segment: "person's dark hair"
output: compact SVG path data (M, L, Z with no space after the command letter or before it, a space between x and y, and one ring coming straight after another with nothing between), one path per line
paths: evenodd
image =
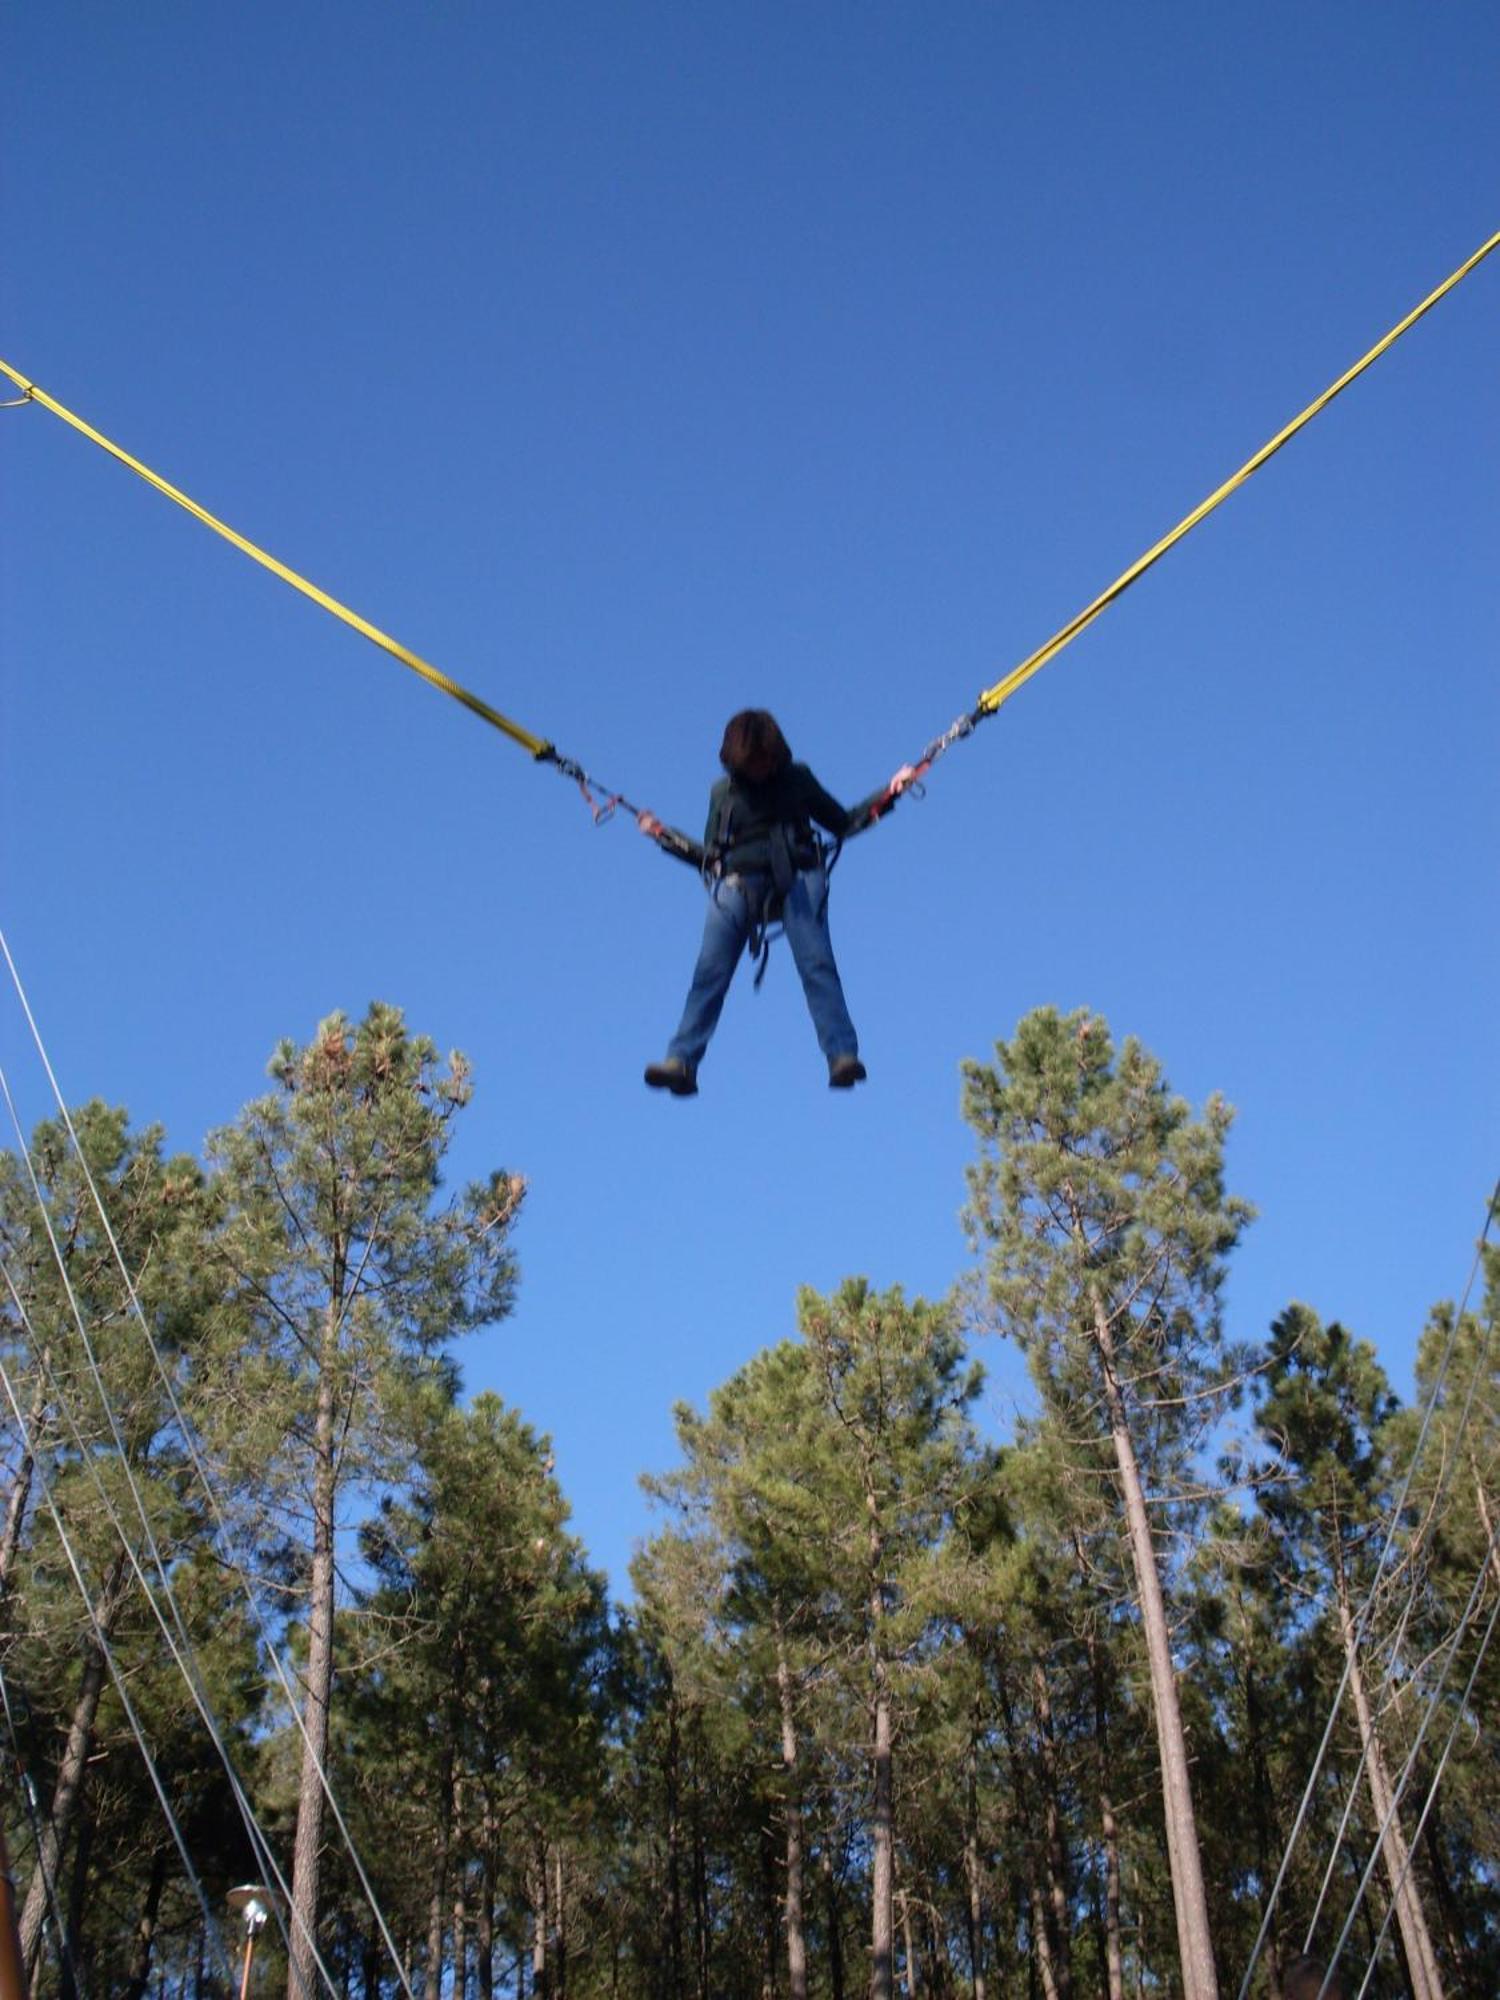
M780 774L791 761L791 752L774 717L766 710L748 709L736 713L727 724L719 753L721 764L731 777L753 783L762 783Z
M1295 1960L1287 1969L1283 1983L1283 2000L1321 2000L1344 2000L1344 1986L1336 1973L1330 1973L1324 1961L1304 1955Z

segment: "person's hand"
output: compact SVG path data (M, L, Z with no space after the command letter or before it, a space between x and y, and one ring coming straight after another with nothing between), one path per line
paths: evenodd
M915 780L917 775L915 767L909 764L903 764L891 778L888 785L888 793L893 799L899 797Z
M637 825L643 834L654 839L658 839L664 830L663 822L655 815L646 809L637 814Z

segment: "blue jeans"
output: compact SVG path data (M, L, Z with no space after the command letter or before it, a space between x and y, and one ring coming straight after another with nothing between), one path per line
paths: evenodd
M769 875L726 876L714 886L706 916L700 952L679 1026L667 1053L696 1070L716 1026L737 965L773 887ZM857 1038L846 1004L828 932L826 876L820 867L797 874L787 894L781 918L821 1049L826 1058L857 1054Z

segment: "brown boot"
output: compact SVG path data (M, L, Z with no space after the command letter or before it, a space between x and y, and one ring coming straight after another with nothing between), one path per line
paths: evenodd
M829 1087L836 1089L846 1089L867 1079L866 1068L857 1056L852 1054L841 1054L829 1060Z
M684 1097L697 1094L696 1071L680 1058L668 1057L661 1061L649 1064L644 1071L644 1080L649 1087L668 1090L673 1095Z

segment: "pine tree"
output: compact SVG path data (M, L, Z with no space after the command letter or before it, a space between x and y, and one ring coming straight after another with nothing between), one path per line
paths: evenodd
M1449 1303L1435 1309L1422 1337L1417 1356L1417 1408L1400 1413L1389 1428L1394 1470L1412 1476L1410 1515L1422 1543L1424 1587L1413 1617L1413 1648L1434 1661L1447 1658L1450 1638L1467 1612L1469 1632L1452 1653L1446 1698L1428 1748L1447 1743L1440 1795L1434 1800L1421 1838L1445 1940L1449 1975L1456 1989L1477 1996L1500 1988L1500 1889L1485 1858L1500 1851L1500 1780L1484 1720L1500 1711L1500 1650L1483 1642L1500 1588L1500 1345L1494 1334L1500 1315L1500 1247L1485 1250L1486 1296L1477 1313L1458 1314ZM1422 1450L1420 1411L1431 1406Z
M8 1154L0 1164L0 1253L7 1279L0 1310L16 1447L0 1557L6 1672L25 1695L47 1798L20 1924L24 1957L34 1974L49 1908L74 1963L84 1957L92 1877L124 1863L111 1832L133 1839L129 1818L110 1819L108 1794L138 1778L139 1756L111 1687L111 1656L137 1685L137 1709L157 1746L168 1783L197 1787L186 1768L209 1751L190 1695L175 1667L151 1671L163 1648L153 1603L168 1617L167 1590L177 1599L193 1655L233 1625L192 1589L196 1565L211 1532L177 1415L193 1401L193 1367L204 1342L212 1283L204 1253L207 1210L201 1172L193 1161L166 1157L157 1128L132 1133L126 1112L93 1102L65 1121L48 1121L33 1134L27 1163ZM157 1844L167 1837L153 1801L150 1816Z
M849 1609L861 1618L870 1732L871 2000L889 2000L894 1990L895 1737L905 1671L921 1658L942 1608L936 1568L944 1533L974 1497L981 1458L966 1414L982 1388L982 1369L967 1360L951 1312L851 1281L828 1299L804 1292L798 1317L820 1393L824 1447L812 1476L830 1508L829 1537L850 1572Z
M1294 1304L1274 1322L1257 1425L1276 1451L1283 1476L1263 1489L1263 1507L1275 1537L1280 1575L1306 1600L1312 1591L1331 1621L1356 1717L1373 1822L1388 1876L1415 2000L1442 2000L1443 1985L1391 1776L1389 1757L1377 1713L1382 1681L1370 1644L1366 1594L1377 1585L1376 1570L1394 1531L1395 1494L1386 1440L1398 1407L1372 1349L1335 1323L1325 1326L1309 1308Z
M1047 1413L1109 1485L1123 1521L1148 1658L1185 2000L1217 2000L1217 1979L1168 1609L1171 1574L1165 1537L1193 1482L1194 1461L1229 1395L1235 1365L1223 1347L1219 1305L1225 1262L1250 1213L1223 1191L1222 1156L1231 1113L1213 1098L1199 1120L1169 1090L1158 1062L1131 1039L1115 1050L1104 1022L1083 1012L1065 1018L1049 1007L1026 1017L992 1066L966 1065L964 1113L980 1138L981 1157L970 1169L969 1227L990 1249L987 1281L1002 1330L1023 1348Z
M936 1560L944 1535L973 1494L980 1457L965 1414L981 1385L946 1311L850 1281L829 1299L805 1292L798 1301L802 1344L784 1343L759 1355L712 1399L707 1419L680 1410L678 1432L688 1462L684 1472L651 1484L681 1508L680 1535L697 1544L698 1559L672 1558L672 1574L693 1594L702 1643L727 1655L727 1668L756 1685L767 1754L781 1766L788 1980L806 1983L806 1807L815 1789L838 1790L843 1774L806 1768L799 1720L813 1677L843 1684L846 1707L863 1720L864 1825L870 1850L871 2000L890 2000L896 1967L896 1727L943 1615Z
M399 1010L376 1002L358 1025L331 1015L306 1047L283 1042L269 1065L276 1086L209 1142L223 1214L214 1245L227 1281L218 1364L221 1454L229 1465L251 1458L300 1553L307 1622L302 1754L294 1861L289 2000L309 2000L313 1991L330 1703L334 1679L336 1564L341 1495L375 1489L399 1470L410 1451L411 1413L423 1384L450 1378L443 1343L509 1312L514 1281L508 1238L523 1186L501 1173L434 1208L451 1121L471 1097L467 1067L455 1054L444 1068L431 1041L408 1034Z
M833 1582L821 1548L820 1498L808 1487L806 1443L815 1393L804 1348L786 1343L763 1352L713 1395L706 1419L684 1405L676 1410L678 1439L686 1462L681 1472L644 1481L648 1491L677 1510L680 1526L654 1538L634 1567L637 1586L672 1666L674 1681L714 1704L735 1700L776 1748L780 1763L784 1867L783 1914L789 2000L806 2000L808 1989L804 1828L805 1750L798 1737L812 1683L829 1658L828 1611Z
M335 1714L338 1767L367 1827L370 1862L408 1928L425 1935L424 1989L436 1995L460 1980L467 1944L492 1981L496 1932L519 1929L520 1913L505 1901L509 1885L526 1882L539 1843L551 1884L567 1879L566 1859L586 1833L602 1783L602 1704L610 1651L603 1583L566 1529L568 1508L552 1472L551 1447L497 1397L484 1393L469 1408L435 1411L422 1437L411 1490L388 1498L360 1535L376 1584L360 1613L371 1661ZM566 1909L553 1892L542 1931L545 1976L560 1991Z

